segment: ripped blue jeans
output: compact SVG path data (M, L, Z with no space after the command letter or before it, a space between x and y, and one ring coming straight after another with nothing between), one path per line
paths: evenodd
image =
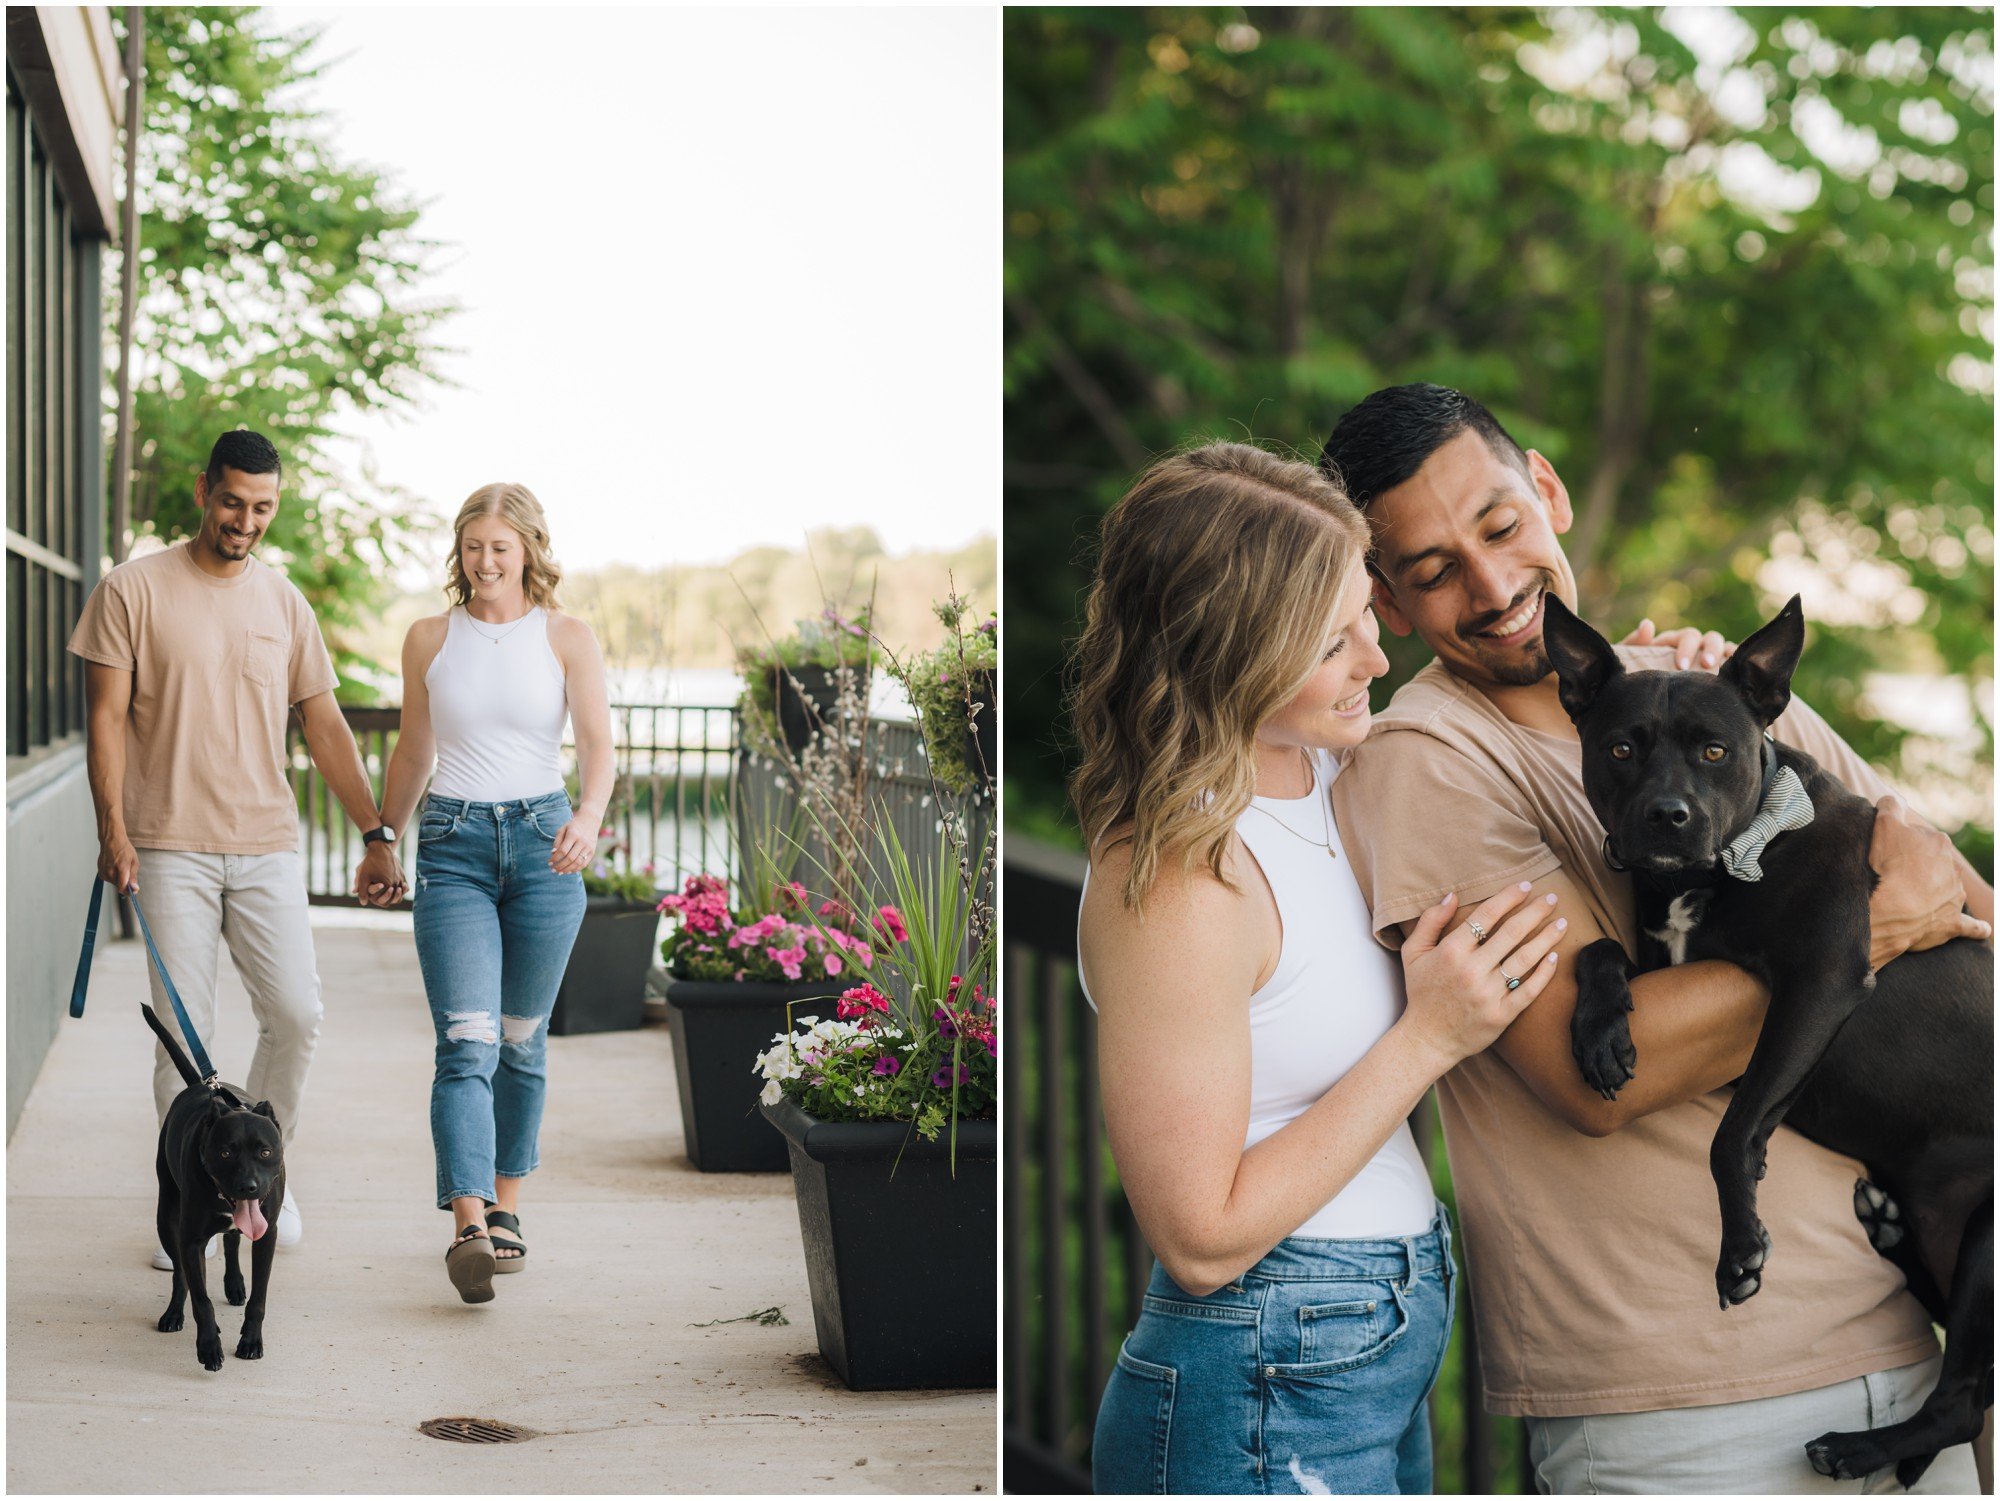
M1187 1294L1156 1264L1137 1325L1123 1346L1100 1403L1093 1444L1093 1485L1098 1494L1429 1494L1433 1483L1426 1400L1441 1367L1450 1330L1455 1292L1449 1220L1441 1204L1430 1228L1418 1237L1376 1240L1288 1237L1230 1286L1203 1298Z
M417 951L437 1037L430 1110L440 1209L462 1196L495 1202L494 1176L524 1177L539 1164L537 1142L546 1094L546 1026L587 904L580 874L558 874L548 865L554 840L573 814L565 794L557 792L539 798L495 804L431 796L420 819L414 918Z

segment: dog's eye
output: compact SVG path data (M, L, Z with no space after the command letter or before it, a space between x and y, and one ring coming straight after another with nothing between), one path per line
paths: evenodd
M1710 763L1718 763L1727 757L1727 747L1719 743L1712 743L1704 747L1703 754L1704 760Z
M219 1148L219 1156L225 1159L229 1158L232 1154L231 1150L227 1148Z
M261 1159L267 1160L271 1158L272 1154L269 1148L261 1149L258 1154Z
M1609 753L1613 759L1621 761L1629 760L1633 754L1632 747L1628 742L1621 741L1610 745Z

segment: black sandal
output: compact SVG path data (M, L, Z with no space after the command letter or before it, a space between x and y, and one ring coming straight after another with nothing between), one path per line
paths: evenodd
M510 1212L493 1209L486 1212L486 1224L496 1251L495 1271L502 1274L520 1271L528 1252L521 1234L519 1218ZM496 1253L501 1250L511 1251L511 1255L501 1256Z
M465 1303L481 1303L492 1300L495 1295L491 1280L497 1266L491 1240L482 1226L474 1224L459 1232L445 1254L449 1278Z

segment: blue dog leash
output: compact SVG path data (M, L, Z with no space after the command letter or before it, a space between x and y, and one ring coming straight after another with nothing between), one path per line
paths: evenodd
M213 1085L219 1077L208 1056L158 952L136 893L130 893L129 898L138 917L150 959L158 974L189 1047L192 1059L205 1084ZM69 1013L72 1018L80 1018L84 1011L105 882L101 878L93 880L81 953L72 992Z

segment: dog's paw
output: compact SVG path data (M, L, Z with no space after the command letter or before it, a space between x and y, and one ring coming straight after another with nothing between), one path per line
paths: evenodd
M1898 1483L1906 1489L1912 1489L1936 1457L1936 1452L1905 1459L1898 1463L1896 1472Z
M241 1275L226 1276L224 1282L224 1292L227 1303L232 1306L242 1306L246 1300L246 1284Z
M253 1360L262 1358L264 1350L260 1331L254 1334L246 1330L241 1335L234 1353L236 1359L243 1360Z
M1716 1272L1716 1284L1723 1309L1743 1303L1758 1292L1761 1286L1761 1272L1773 1248L1770 1238L1762 1223L1754 1223L1754 1237L1726 1236Z
M197 1342L197 1356L204 1368L212 1372L221 1370L223 1362L222 1344L219 1332L199 1335Z
M1623 1009L1575 1013L1572 1022L1572 1052L1586 1084L1606 1100L1614 1100L1619 1090L1635 1076L1636 1052L1631 1039L1627 1014Z
M179 1332L184 1326L184 1314L180 1307L172 1307L162 1314L155 1325L158 1332Z
M1891 1458L1867 1431L1830 1432L1807 1444L1806 1451L1813 1468L1822 1475L1838 1480L1860 1480L1886 1466Z
M1879 1253L1886 1253L1900 1243L1906 1234L1906 1228L1899 1206L1884 1192L1866 1179L1857 1179L1853 1199L1855 1213L1863 1228L1872 1247Z

